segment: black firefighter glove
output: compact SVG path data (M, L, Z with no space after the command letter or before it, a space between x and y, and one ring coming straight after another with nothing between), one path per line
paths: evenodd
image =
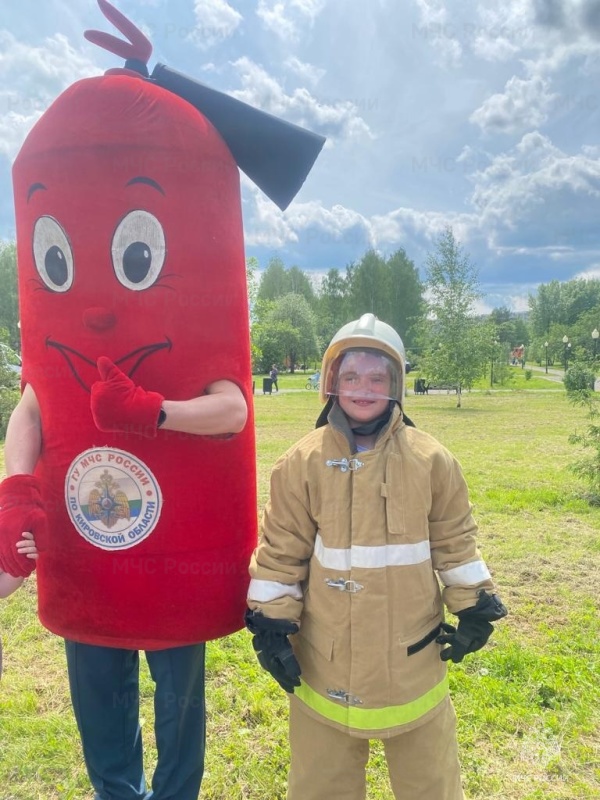
M477 604L473 607L458 612L457 616L459 621L457 628L444 622L441 626L445 632L436 638L437 644L451 645L440 652L440 656L443 661L451 660L455 663L461 662L465 655L477 651L485 645L493 631L492 621L498 620L506 616L508 612L498 596L488 594L485 590L481 590Z
M268 671L286 692L293 693L295 687L300 686L300 668L287 636L298 632L298 625L289 621L269 618L256 611L247 610L245 616L246 627L253 633L253 646L261 666Z

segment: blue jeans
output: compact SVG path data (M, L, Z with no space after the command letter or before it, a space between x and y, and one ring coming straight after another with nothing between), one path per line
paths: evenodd
M197 800L203 773L205 742L205 721L204 676L205 644L146 652L146 657L155 686L154 705L155 713L155 730L158 758L151 791L147 790L144 774L141 730L139 723L139 651L88 645L66 640L65 645L72 703L81 738L87 771L96 793L95 800Z

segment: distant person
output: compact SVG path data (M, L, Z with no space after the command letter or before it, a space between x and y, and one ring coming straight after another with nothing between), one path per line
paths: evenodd
M290 739L291 761L287 800L365 800L369 739L382 739L394 798L401 800L463 800L453 704L450 700L446 661L461 662L465 655L483 647L493 630L492 622L507 615L474 540L477 532L461 467L451 453L427 433L416 429L404 413L405 353L399 334L372 314L365 314L336 333L323 358L321 396L328 401L313 431L298 442L275 465L258 548L252 560L246 619L260 663L290 695ZM444 622L444 605L458 617L457 628Z
M6 598L18 589L24 581L24 577L14 577L8 573L0 570L0 599ZM16 549L19 554L34 560L38 558L38 553L32 532L24 532L21 540L16 543ZM0 639L0 677L2 674L2 644Z
M278 370L275 364L273 364L270 373L270 377L272 382L272 386L278 393Z

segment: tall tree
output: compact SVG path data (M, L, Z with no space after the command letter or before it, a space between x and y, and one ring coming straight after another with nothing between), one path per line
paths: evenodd
M365 253L360 261L348 269L347 274L349 289L349 308L351 317L358 317L362 314L370 312L382 319L387 306L388 272L386 268L385 259L372 249Z
M423 298L423 287L418 270L402 248L392 254L387 261L389 276L388 308L382 318L394 327L401 336L406 347L412 347L415 341L417 329L425 314L425 304Z
M530 321L534 337L543 338L548 336L552 323L566 324L565 320L566 316L564 312L561 293L561 285L559 281L554 280L547 284L539 284L537 291L537 295L529 295Z
M293 372L297 363L304 362L318 354L318 348L314 315L306 299L301 295L291 293L275 300L265 308L264 317L252 327L252 339L262 354L260 368L264 371L268 370L272 363L287 364Z
M289 324L295 332L294 336L288 336L286 340L286 355L290 370L294 373L295 366L299 361L305 362L310 358L316 355L318 351L315 320L314 315L306 299L301 295L290 293L275 301L271 316L272 322Z
M250 319L252 319L253 310L257 299L259 281L258 277L259 261L254 257L246 257L246 275L248 299L249 307Z
M306 300L313 309L316 304L316 298L313 286L308 276L298 266L293 266L286 270L286 294L292 293L302 295Z
M316 310L317 330L321 351L325 348L337 330L350 319L347 307L347 281L340 273L338 269L332 268L327 273L321 283L318 295L318 301Z
M499 342L504 343L511 348L521 345L528 345L530 340L529 332L526 323L507 307L503 306L492 310L489 317L491 323L495 329L495 336Z
M267 267L261 278L258 292L257 299L262 300L273 300L284 295L288 292L288 284L285 266L282 260L278 257L274 257L269 260Z
M385 258L373 250L367 251L360 261L347 268L348 300L349 317L357 317L369 311L396 329L407 346L412 346L414 338L416 325L423 313L423 288L416 268L403 249L399 249L389 257Z
M574 325L582 315L592 310L600 308L600 280L596 279L574 279L563 283L561 286L566 325Z
M316 302L315 292L309 277L297 265L287 269L280 258L276 257L270 260L265 271L262 276L257 295L257 300L275 300L291 293L303 296L312 307Z
M0 243L0 326L8 331L8 344L14 349L20 351L19 311L18 306L16 245L13 241Z
M436 250L427 256L427 286L429 294L429 309L431 318L429 352L425 360L425 369L430 380L436 383L454 384L462 388L470 388L476 379L482 375L490 353L492 334L490 326L480 323L474 315L474 303L481 296L476 269L455 238L451 228L447 228L437 241ZM461 394L457 391L457 406L461 406Z

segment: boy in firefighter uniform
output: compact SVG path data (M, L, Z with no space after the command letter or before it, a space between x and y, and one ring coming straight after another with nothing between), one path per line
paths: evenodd
M338 330L323 358L321 392L326 405L314 431L302 439L278 461L272 473L270 499L264 512L261 540L251 562L247 621L260 662L291 696L290 725L291 765L287 800L362 800L366 795L366 766L371 738L383 739L394 797L415 800L462 800L454 711L450 700L446 664L484 646L493 629L491 622L507 615L475 543L476 529L460 464L438 441L415 427L402 411L405 379L405 351L397 331L368 313ZM457 629L444 622L443 606L458 617Z

